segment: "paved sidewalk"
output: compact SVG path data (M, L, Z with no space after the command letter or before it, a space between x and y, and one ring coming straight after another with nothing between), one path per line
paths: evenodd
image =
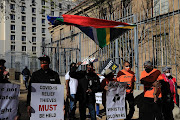
M19 103L21 116L21 120L29 120L28 117L26 107L27 91L24 84L21 84L19 81L15 80L11 80L11 82L16 84L20 84L21 88L20 86L20 92ZM180 111L178 107L176 105L173 111L174 116L175 120L180 120ZM137 107L135 107L135 112L133 118L133 120L137 120L139 116L138 113L139 115L139 111ZM142 91L143 90L135 90L134 92L134 96L135 96L139 95ZM77 103L76 117L79 118L79 114L78 105ZM63 78L61 78L61 82L64 86L65 84L65 82ZM106 120L106 118L104 115L103 118L100 120ZM100 109L103 109L103 107L101 104ZM88 115L88 110L87 113ZM99 120L101 119L96 119Z

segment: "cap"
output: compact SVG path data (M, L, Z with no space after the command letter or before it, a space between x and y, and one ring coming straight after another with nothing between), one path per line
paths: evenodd
M173 69L172 68L167 66L163 68L162 71L165 72L167 70Z
M4 59L0 59L0 65L4 66L4 65L6 61Z
M37 58L41 61L48 61L46 62L50 63L50 59L49 56L44 55L44 56Z

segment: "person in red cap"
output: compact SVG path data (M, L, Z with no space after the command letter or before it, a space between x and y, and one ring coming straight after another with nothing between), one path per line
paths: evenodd
M31 96L31 84L34 83L41 83L56 84L61 84L58 73L54 71L49 68L50 60L50 58L49 57L44 55L43 57L39 57L38 59L40 60L41 67L42 68L38 70L33 73L29 83L28 89L27 102L27 111L30 118L31 115L31 108L30 104Z

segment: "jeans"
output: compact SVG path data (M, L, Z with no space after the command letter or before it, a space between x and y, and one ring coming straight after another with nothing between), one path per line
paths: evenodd
M27 90L28 88L28 84L29 76L27 75L23 75L23 79L25 82L25 86Z
M79 101L79 106L80 116L80 120L86 120L86 106L89 110L90 116L91 116L91 120L96 120L96 116L95 107L95 103L87 103L83 101Z
M87 103L87 107L89 110L91 118L91 120L96 120L96 115L95 108L95 104L91 103Z
M96 114L99 115L99 104L96 104Z
M76 95L75 94L71 94L70 103L70 117L72 117L73 118L75 114L76 106L76 98L75 100Z

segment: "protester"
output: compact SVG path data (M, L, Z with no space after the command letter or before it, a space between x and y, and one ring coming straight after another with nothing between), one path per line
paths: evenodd
M135 110L134 103L134 98L133 94L134 86L135 78L135 74L132 70L131 72L131 66L129 62L127 61L126 60L123 64L123 68L122 70L118 72L117 77L117 81L122 82L127 82L126 98L125 98L126 100L129 104L129 113L126 117L127 120L131 120L131 119L133 116ZM127 103L126 105L126 115L127 113Z
M105 109L106 109L106 92L108 89L108 85L110 81L115 81L114 78L114 74L110 69L106 69L105 73L104 74L105 79L102 80L101 85L101 89L103 90L102 97L102 103Z
M6 61L4 59L0 59L0 83L12 83L6 79L4 75L4 74L5 68L4 70L5 66L4 65ZM14 120L19 120L21 115L19 111L19 109L18 107L17 114L17 115Z
M23 69L22 73L23 77L24 82L25 80L25 85L26 89L28 89L28 85L29 77L31 76L30 71L27 66Z
M141 77L140 79L142 84L144 84L144 95L143 106L143 110L140 111L143 111L142 120L163 120L162 112L161 107L161 98L160 100L161 96L162 98L161 89L160 85L161 87L160 81L163 81L163 78L160 71L156 69L153 68L152 62L148 61L147 60L144 64L144 69L146 70L141 73Z
M58 73L54 71L49 68L50 60L50 58L48 56L45 56L37 58L40 60L41 68L40 70L36 71L33 73L29 83L28 89L27 102L27 111L30 118L31 115L31 108L30 104L31 100L31 84L34 83L40 83L55 84L61 84Z
M76 95L78 84L78 80L73 77L77 74L76 73L77 68L76 63L71 63L70 66L70 71L66 73L65 77L66 83L67 98L68 97L70 96L70 111L69 118L70 120L74 120L75 118L76 103L77 99L76 101Z
M85 71L81 71L77 72L77 75L76 73L78 80L78 94L79 104L80 118L81 120L85 120L86 118L86 107L88 108L90 113L91 119L92 120L96 120L95 103L95 93L98 92L98 91L100 87L100 83L98 75L95 72L94 74L93 67L93 63L89 63L86 67L87 70Z
M168 84L163 84L167 86L161 86L166 88L163 89L165 90L162 90L164 96L162 96L163 98L163 110L162 108L163 115L165 120L174 120L173 116L173 112L172 112L174 108L174 103L177 104L179 104L179 101L176 99L178 98L177 89L178 85L177 87L176 79L173 77L172 77L171 73L170 69L171 71L171 67L167 67L167 65L164 69L163 67L163 72L162 77L163 75L164 81Z
M99 111L100 107L99 109L100 105L101 104L96 103L96 116L100 119L102 119L102 116L99 114L100 110ZM100 79L100 84L102 81L105 77L99 74L96 75L98 75ZM102 94L102 92L98 92L98 93ZM100 89L100 91L101 91L101 90ZM96 92L96 94L97 94L97 93Z
M8 80L9 80L9 75L10 75L8 71L7 72L6 67L4 67L4 73L3 74L5 79Z
M5 67L4 65L6 61L4 59L0 59L0 83L11 83L7 80L9 79L6 79L4 75Z

